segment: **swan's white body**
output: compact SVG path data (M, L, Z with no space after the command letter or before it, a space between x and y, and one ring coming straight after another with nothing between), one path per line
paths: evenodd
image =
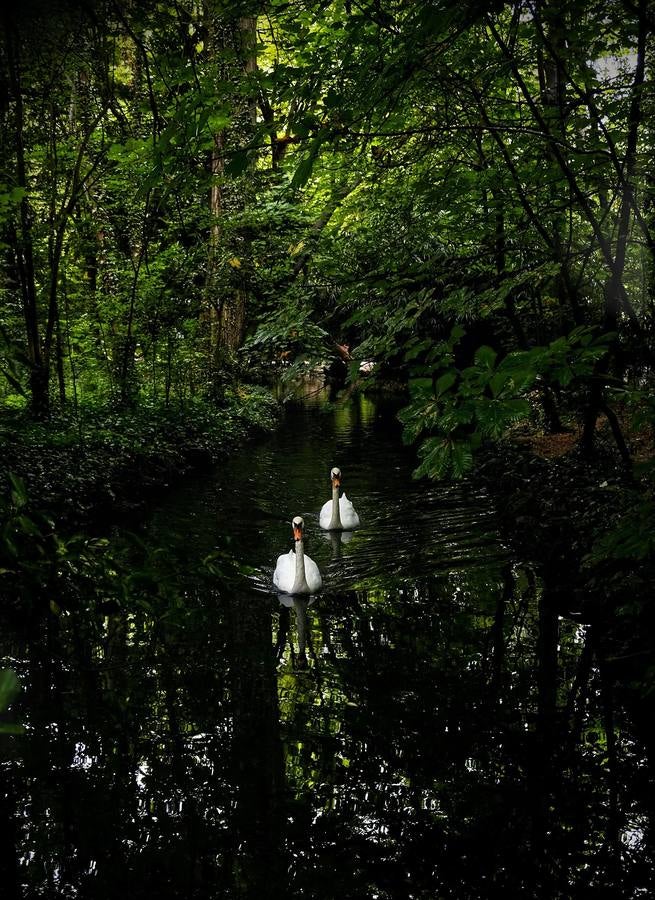
M302 537L302 527L304 523L296 517L294 523L295 553L293 549L286 554L282 554L278 558L273 577L273 583L279 591L289 594L312 594L318 592L322 586L322 579L317 564L309 557L305 555ZM299 526L295 525L299 520L303 524Z
M326 502L321 509L319 519L320 527L326 530L351 530L360 526L360 519L352 503L347 497L345 493L339 498L339 490L341 473L338 468L333 468L331 472L332 488L332 499Z
M335 505L335 500L328 500L321 509L319 522L322 529L329 530L337 529L350 530L360 527L360 519L354 508L353 504L344 493L338 500L339 524L331 524Z

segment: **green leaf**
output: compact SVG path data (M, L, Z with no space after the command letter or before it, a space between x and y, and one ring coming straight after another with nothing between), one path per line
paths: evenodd
M509 380L509 375L505 372L496 372L490 379L489 383L493 396L496 397L500 394L503 388Z
M530 406L527 400L521 399L513 399L505 400L481 398L477 406L477 412L480 430L485 434L495 439L502 438L506 427L516 421L528 416L530 411Z
M433 387L432 378L424 377L420 378L410 378L409 385L410 396L414 399L424 398L433 396Z
M443 477L447 474L448 470L450 455L450 443L447 439L441 438L430 438L423 442L419 450L419 455L421 458L421 462L419 466L413 473L413 477L417 479L426 475L435 479Z
M451 388L457 379L457 372L453 370L449 370L438 378L435 385L435 394L439 397Z
M20 691L20 682L15 672L11 669L0 670L0 712L4 712L9 707Z
M312 173L314 164L326 135L325 129L321 129L313 139L307 154L300 163L293 176L291 182L291 188L298 189L305 185Z
M432 346L432 340L417 341L414 337L412 341L407 343L407 348L405 354L405 361L409 362L415 359Z
M40 531L38 527L32 519L25 515L19 515L17 521L24 533L33 536L40 536Z
M309 179L313 170L314 160L314 156L308 153L302 160L295 171L291 181L291 188L298 189L304 186Z
M25 484L23 480L12 472L9 472L9 478L12 489L11 493L12 497L12 501L17 508L23 507L27 502L27 493Z
M475 362L478 367L489 371L493 370L497 354L492 348L486 345L483 345L476 350L475 357Z
M473 467L473 457L470 443L465 441L457 441L452 444L451 451L451 466L453 475L456 479L460 478Z
M414 471L413 476L419 478L426 475L434 479L442 478L449 474L456 478L460 478L473 466L473 459L470 441L435 437L425 440L418 451L422 461L419 467Z

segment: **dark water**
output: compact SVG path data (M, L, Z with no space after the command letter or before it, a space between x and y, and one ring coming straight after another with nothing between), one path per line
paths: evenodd
M93 898L326 898L653 897L650 748L598 661L590 628L556 615L538 574L500 542L489 498L473 486L436 486L412 481L413 456L402 444L387 404L361 397L327 411L318 400L290 410L284 426L270 439L241 451L214 473L187 480L154 511L134 553L134 578L120 611L99 618L69 615L26 636L7 629L0 639L0 664L16 668L25 687L19 712L28 729L23 737L0 736L3 786L1 871L9 873L7 896ZM270 583L276 556L291 547L290 519L300 513L306 520L309 553L322 569L325 590L313 600L278 598ZM317 512L330 495L329 470L336 463L364 527L342 541L319 532Z

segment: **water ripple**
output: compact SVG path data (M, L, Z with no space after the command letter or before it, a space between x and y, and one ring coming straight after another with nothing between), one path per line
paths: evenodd
M394 417L384 402L373 403L368 398L357 398L348 406L328 409L301 407L288 410L285 422L272 437L238 452L211 475L199 478L171 497L156 518L155 527L192 537L208 552L227 534L232 551L242 563L254 568L250 587L259 592L272 592L271 578L277 556L291 549L291 517L300 514L306 519L307 553L317 561L324 577L324 593L336 593L370 584L379 587L387 579L410 579L488 564L504 557L505 552L495 533L493 509L487 496L469 483L458 484L417 481L411 476L416 463L412 449L402 446L396 429L387 427ZM329 471L334 464L343 470L343 489L354 503L362 521L362 528L345 536L327 534L318 527L319 508L330 498Z

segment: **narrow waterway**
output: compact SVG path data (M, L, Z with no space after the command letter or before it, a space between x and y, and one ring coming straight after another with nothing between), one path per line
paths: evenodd
M0 639L0 664L17 670L25 688L19 705L26 735L0 736L6 832L2 852L21 897L138 898L350 898L649 897L653 885L647 751L592 661L588 629L549 610L538 573L499 540L490 499L472 484L437 485L413 481L414 453L402 445L392 403L360 396L336 406L319 395L291 407L276 434L240 451L215 471L188 479L164 499L124 552L134 555L134 578L126 595L108 599L105 617L66 616L27 635L6 629ZM276 556L291 549L291 517L306 519L307 551L321 569L325 588L314 599L279 597L271 585ZM344 488L360 515L363 527L351 534L327 535L318 527L318 511L330 495L331 466L342 468Z
M416 462L414 451L402 446L400 427L394 414L398 404L361 395L343 405L329 405L322 391L289 409L283 427L265 443L242 450L210 477L191 479L169 497L153 516L151 531L162 545L189 540L195 549L208 553L227 539L236 558L251 569L250 588L264 592L273 592L271 575L277 556L292 547L291 518L300 514L305 520L307 553L318 563L324 578L323 599L336 598L349 591L414 585L420 576L446 575L457 570L475 570L508 557L496 537L490 503L472 488L416 482L411 474ZM321 530L317 521L320 508L331 496L330 470L335 464L342 469L342 491L352 500L363 524L356 532L330 533Z

